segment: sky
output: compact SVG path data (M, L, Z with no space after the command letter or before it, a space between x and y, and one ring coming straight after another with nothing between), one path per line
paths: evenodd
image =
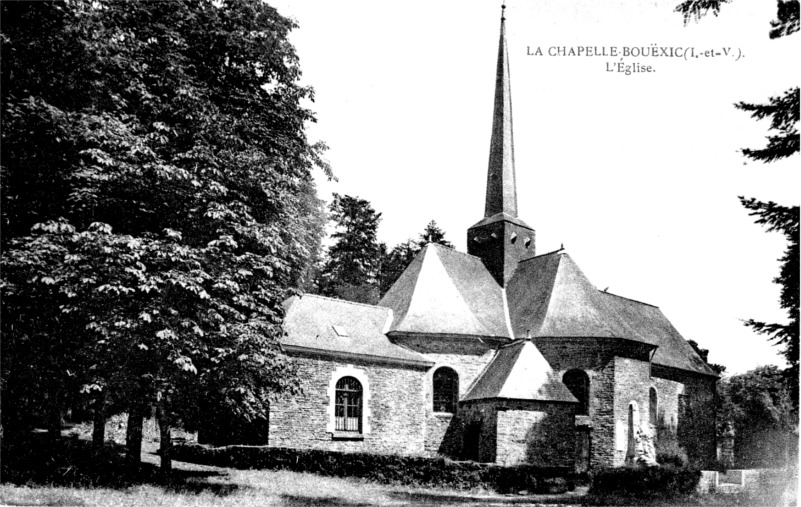
M744 318L784 323L786 314L779 308L779 286L773 283L785 244L783 236L756 225L737 199L741 195L795 206L801 201L799 156L769 165L745 160L740 149L764 147L769 124L732 107L738 101L762 103L801 82L801 66L788 64L799 55L799 34L770 41L770 21L775 18L775 2L737 0L722 6L721 13L684 26L681 15L672 11L678 1L509 0L505 13L510 60L519 216L535 229L537 254L564 248L597 288L658 306L683 336L710 350L709 361L726 365L728 374L742 373L759 365L783 363L777 348L742 324ZM314 86L317 123L309 125L309 139L324 141L337 182L318 174L319 197L330 201L332 192L366 198L382 216L378 238L390 247L416 236L434 219L459 251L466 251L466 230L483 217L500 18L500 2L439 0L394 2L282 0L269 2L300 25L289 37L297 49L303 74L301 83ZM625 48L678 48L689 57L621 56ZM619 51L617 56L548 56L556 49L583 47ZM653 72L619 73L620 65L651 67Z

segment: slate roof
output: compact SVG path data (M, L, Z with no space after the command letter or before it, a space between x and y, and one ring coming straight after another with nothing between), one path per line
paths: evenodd
M515 336L549 337L604 337L629 339L657 346L653 363L710 375L715 374L693 350L657 307L600 291L593 286L566 252L559 251L538 256L520 263L507 288L510 317Z
M554 373L547 361L532 342L528 340L519 340L499 349L496 355L469 391L464 400L492 399L496 398L543 401L577 402L576 399Z
M382 307L391 308L395 314L389 333L417 333L479 337L495 337L510 339L510 332L507 322L503 291L479 258L431 243L422 250L378 304Z
M390 342L385 334L392 320L392 310L375 306L356 303L314 295L293 296L284 303L286 313L283 326L286 335L279 340L283 346L296 347L334 353L356 355L368 358L378 358L394 360L399 362L421 364L434 364L422 355ZM343 336L337 333L337 329L347 335Z
M599 293L569 256L562 251L535 257L519 263L517 269L507 287L510 316L515 337L527 336L528 331L534 337L628 337L635 334L627 323Z
M639 340L659 345L651 362L655 364L713 375L717 375L700 357L663 314L659 308L651 305L604 292L599 292L626 320L629 325L635 332Z

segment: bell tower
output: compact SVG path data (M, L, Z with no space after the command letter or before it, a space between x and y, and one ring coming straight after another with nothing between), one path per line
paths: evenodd
M497 282L504 287L511 277L520 261L535 256L535 230L517 217L517 196L515 174L511 92L508 55L505 32L504 4L502 12L496 78L493 121L490 148L486 193L484 218L467 230L467 253L480 257Z

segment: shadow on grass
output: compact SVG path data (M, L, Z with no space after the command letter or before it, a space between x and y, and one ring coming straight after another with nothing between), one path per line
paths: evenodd
M298 495L282 494L281 498L283 505L290 506L328 506L332 507L336 506L345 507L357 507L370 506L374 505L373 503L355 502L339 497L315 497Z
M125 447L109 442L99 451L93 450L90 442L74 437L63 437L53 441L46 433L33 433L13 441L3 440L0 461L0 475L2 482L28 486L41 485L73 487L102 487L114 489L125 489L137 485L151 485L163 488L166 492L180 494L192 494L209 493L220 496L226 496L242 489L241 485L222 482L214 482L207 479L225 476L226 474L214 471L201 471L174 469L168 481L163 480L158 466L150 463L141 463L137 470L131 470L124 460Z
M580 504L584 497L584 493L575 493L539 495L496 495L487 498L468 494L459 495L444 493L420 491L397 491L388 493L391 498L403 502L419 505L440 505L463 504L473 504L485 502L496 504L510 505L521 504L530 505L534 503L539 504Z

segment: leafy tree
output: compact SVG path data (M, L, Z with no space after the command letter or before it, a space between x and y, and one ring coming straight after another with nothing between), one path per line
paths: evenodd
M137 463L142 413L155 405L165 437L169 436L170 421L193 420L201 403L219 403L247 420L263 416L270 393L293 389L292 377L275 350L275 338L280 335L281 303L290 287L303 285L320 241L324 216L310 174L315 166L331 174L322 156L325 146L308 143L304 128L315 116L300 104L314 93L300 84L298 59L286 36L296 26L259 0L132 2L82 1L2 3L2 142L3 350L2 377L4 430L14 428L38 405L58 409L76 390L108 396L98 407L125 401L129 415L129 453ZM164 469L169 470L169 438L162 438Z
M327 255L320 277L319 285L323 295L335 297L357 302L373 304L378 301L379 274L381 259L385 251L385 246L377 241L377 231L381 217L381 213L376 213L368 201L355 197L335 193L329 208L331 218L336 225L336 231L331 235L335 242L328 250Z
M743 374L722 379L718 386L718 393L721 400L721 407L719 411L719 420L730 423L734 430L735 440L735 454L741 466L773 466L786 464L792 451L793 442L797 443L797 424L787 378L776 366L763 366Z
M799 27L799 0L777 0L777 19L771 22L771 29L769 33L771 39L789 35L798 31ZM685 0L676 7L675 11L681 13L686 24L693 20L698 21L705 15L710 12L717 17L723 4L730 3L732 0Z

